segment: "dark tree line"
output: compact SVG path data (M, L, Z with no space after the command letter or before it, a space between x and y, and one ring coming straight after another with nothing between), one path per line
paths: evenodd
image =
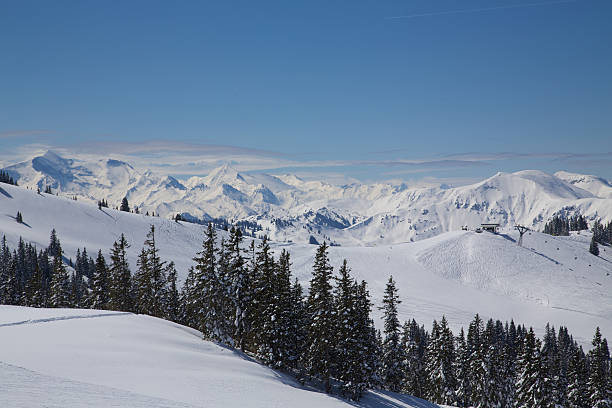
M599 244L608 245L612 245L612 221L608 222L606 225L602 224L600 220L596 220L593 225L592 229L593 235L593 240Z
M366 282L353 279L346 261L334 272L325 242L316 251L309 293L305 297L301 285L292 277L290 255L284 250L275 258L267 239L244 246L241 229L231 228L227 239L219 239L213 226L209 225L202 245L181 289L177 289L177 275L173 264L160 259L153 225L140 252L135 273L131 273L126 253L129 245L123 234L113 245L107 258L100 250L92 258L85 248L77 251L76 262L66 260L56 233L52 231L48 248L41 251L20 239L16 249L10 250L4 237L0 246L0 303L40 307L80 307L137 312L172 320L199 329L206 338L243 350L270 366L290 373L300 380L319 384L328 392L336 392L357 401L367 388L378 388L407 393L439 403L467 407L525 407L612 408L612 372L608 344L597 328L590 352L585 353L564 327L554 328L547 326L543 339L537 338L531 328L490 319L485 322L477 314L465 333L453 334L445 317L433 323L431 333L414 320L400 324L397 307L401 302L395 282L389 277L381 309L384 321L383 332L376 331L371 316L371 304Z
M556 215L549 221L545 224L544 229L544 233L556 236L568 236L570 231L579 231L588 229L588 224L584 216L578 214L571 217L567 217L562 215Z
M0 170L0 183L4 183L13 185L18 186L17 181L10 176L9 173L3 170Z

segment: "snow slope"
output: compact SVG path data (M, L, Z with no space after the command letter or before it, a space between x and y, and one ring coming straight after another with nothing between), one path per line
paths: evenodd
M0 407L58 406L64 407L96 406L165 407L340 407L354 405L317 391L305 389L290 377L262 366L244 355L203 340L200 333L192 329L159 319L143 315L72 309L37 309L13 306L0 306ZM367 393L359 407L410 407L433 408L438 406L408 396L386 393Z
M547 220L556 213L572 214L579 213L590 219L601 216L606 222L612 218L612 184L598 177L559 172L553 175L531 170L512 173L500 173L475 184L457 187L439 186L411 186L386 183L335 185L322 181L305 181L293 175L274 175L240 173L227 164L215 169L204 177L193 177L185 181L135 168L125 162L107 158L92 160L67 159L49 150L46 154L5 168L21 185L44 190L46 185L66 196L76 196L85 201L96 202L104 197L114 208L125 195L133 206L138 206L142 212L151 211L166 217L179 213L201 220L208 220L212 217L255 222L265 229L267 234L278 241L308 242L311 235L320 240L334 241L346 245L363 245L386 244L424 239L468 225L474 227L483 222L498 222L504 226L513 226L516 222L539 230Z
M455 331L461 326L466 327L475 314L531 325L541 334L547 322L568 327L578 341L588 348L596 325L600 326L605 337L612 335L612 249L601 247L600 258L588 253L589 233L567 237L555 237L535 232L525 235L523 248L517 247L515 231L498 235L460 231L453 231L415 242L372 247L354 246L331 247L329 251L332 265L337 268L346 257L356 278L367 280L375 306L380 305L386 281L391 274L397 282L401 296L400 315L401 320L414 318L427 326L444 314ZM15 247L20 236L42 247L48 245L50 229L56 228L67 257L74 258L77 248L87 247L91 256L100 248L106 255L116 237L123 231L132 245L129 251L130 265L135 270L136 258L150 225L155 225L161 257L176 263L180 280L184 279L194 256L200 249L204 230L203 226L105 209L101 211L92 205L3 184L0 191L0 235L6 235L11 246ZM294 274L305 284L309 282L316 246L304 244L273 242L272 247L277 253L284 248L291 252ZM25 224L15 223L14 216L18 211L22 211ZM373 313L378 324L380 311L374 307Z

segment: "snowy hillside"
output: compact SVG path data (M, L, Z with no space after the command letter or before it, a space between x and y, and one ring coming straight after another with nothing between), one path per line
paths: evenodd
M266 234L279 241L308 242L311 236L319 241L326 240L346 245L390 244L425 239L444 232L457 230L466 225L474 227L483 222L497 222L507 227L517 223L541 230L545 222L556 213L572 214L579 213L590 219L601 217L606 222L612 214L612 185L600 178L561 172L551 175L538 171L523 171L509 174L499 173L476 184L451 188L445 186L421 187L383 183L367 184L334 185L321 181L306 181L292 175L241 174L228 165L217 168L205 177L193 177L185 181L135 168L124 162L107 158L91 161L63 158L50 151L43 155L8 167L7 171L22 185L43 190L47 186L65 196L76 196L82 200L93 202L105 198L112 207L118 206L124 196L143 212L152 211L166 218L177 213L196 219L225 218L232 221L245 220L259 224Z
M401 320L414 318L427 326L445 314L454 331L460 326L466 326L476 313L489 317L532 325L540 335L546 323L567 326L579 342L588 347L595 326L601 326L604 336L612 334L612 248L601 247L600 258L588 253L589 233L567 237L556 237L534 232L524 236L524 248L516 246L514 231L498 235L465 231L453 231L416 242L372 247L348 246L330 248L330 258L336 269L345 257L356 278L366 280L376 306L380 305L386 281L391 273L397 282L401 298L400 315ZM15 247L20 236L41 248L48 245L50 229L56 228L66 256L74 259L77 249L86 246L91 255L100 248L106 255L114 240L124 232L131 245L129 253L132 270L136 268L136 258L151 224L155 225L160 256L176 263L180 280L184 279L193 257L200 249L203 236L203 226L105 209L99 210L97 206L3 184L0 191L0 235L6 235L11 246ZM306 285L310 279L316 245L273 242L272 247L278 254L283 247L291 253L294 274ZM18 224L14 218L18 210L23 214L24 224ZM376 307L373 312L378 325L380 312Z
M374 392L367 393L360 404L349 404L335 397L304 388L290 377L262 366L246 356L201 339L201 334L193 329L149 316L103 311L71 309L37 309L13 306L0 306L0 406L17 408L38 406L69 407L229 407L343 407L347 406L380 407L407 407L434 408L439 406L412 397L390 393Z

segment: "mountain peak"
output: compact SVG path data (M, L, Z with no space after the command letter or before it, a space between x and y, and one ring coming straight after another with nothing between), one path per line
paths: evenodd
M47 150L42 156L38 156L33 159L34 160L40 158L44 159L48 161L57 165L65 164L69 161L68 160L62 157L56 152L52 150Z
M211 185L226 184L230 184L236 182L236 181L245 182L243 177L236 169L226 162L219 167L213 169L205 178L206 184Z

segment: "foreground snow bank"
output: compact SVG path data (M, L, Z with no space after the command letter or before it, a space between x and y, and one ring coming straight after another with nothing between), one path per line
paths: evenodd
M215 407L337 407L350 405L342 400L316 391L304 389L290 377L267 368L239 353L202 340L199 331L149 316L91 310L65 309L37 309L13 306L0 306L0 406L54 406L71 407L82 406L85 400L89 406ZM432 404L411 397L379 392L366 395L361 405L369 407L438 407Z

